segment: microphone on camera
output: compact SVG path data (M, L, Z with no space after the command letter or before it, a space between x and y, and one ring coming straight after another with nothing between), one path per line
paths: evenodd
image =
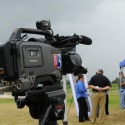
M88 37L82 35L78 35L78 39L80 39L78 41L79 43L87 45L91 45L92 44L92 40Z

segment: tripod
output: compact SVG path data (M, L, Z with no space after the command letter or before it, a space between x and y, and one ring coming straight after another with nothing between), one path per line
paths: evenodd
M66 97L64 101L65 105L65 110L63 122L63 125L68 125L67 114L67 99ZM66 94L66 75L63 75L63 89L65 92Z
M57 125L57 120L60 120L64 118L65 104L64 105L65 94L64 89L63 91L62 87L48 86L50 87L47 87L42 90L35 90L27 92L27 96L23 99L21 99L16 96L15 95L15 99L17 106L17 108L23 108L26 104L29 108L29 112L32 118L37 119L39 119L39 125Z

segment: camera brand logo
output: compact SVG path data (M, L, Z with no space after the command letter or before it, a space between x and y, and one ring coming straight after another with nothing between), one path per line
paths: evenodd
M54 68L61 68L62 63L61 60L61 55L59 54L53 54L54 62Z
M30 60L30 62L34 62L34 63L39 61L37 60Z

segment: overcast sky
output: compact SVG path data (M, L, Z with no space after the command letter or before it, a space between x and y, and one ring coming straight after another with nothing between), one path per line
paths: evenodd
M77 51L80 55L83 61L84 66L88 69L87 77L88 81L95 73L101 67L104 71L104 75L106 75L111 81L118 77L119 67L119 62L125 59L125 4L125 0L19 0L0 0L0 38L0 43L5 43L9 38L11 34L14 29L22 27L27 28L35 28L35 22L41 20L46 19L50 19L52 28L54 30L54 34L67 35L72 35L75 33L79 35L83 35L87 36L92 39L93 42L92 45L83 45L79 44L77 47Z

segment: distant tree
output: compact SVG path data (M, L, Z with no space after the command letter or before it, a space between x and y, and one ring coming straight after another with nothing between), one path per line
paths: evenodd
M66 80L66 84L69 85L70 85L70 81L68 80Z
M114 78L116 79L111 82L113 84L117 84L119 80L119 78Z
M70 85L70 81L68 80L66 80L66 85ZM63 85L63 79L61 82L61 85Z

